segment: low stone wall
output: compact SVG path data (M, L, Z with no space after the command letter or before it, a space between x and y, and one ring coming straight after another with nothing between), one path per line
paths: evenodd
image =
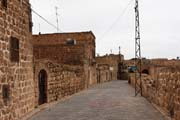
M148 100L157 105L165 111L173 118L173 116L176 120L180 120L180 68L178 67L157 67L156 70L156 78L154 78L149 75L148 75L143 74L142 77L143 97L144 95ZM134 75L130 75L130 83L134 86L135 81L134 79Z
M76 66L62 65L56 64L52 62L47 61L43 62L41 61L40 63L36 63L35 68L35 86L36 100L35 104L38 106L39 91L38 84L38 75L41 70L45 70L47 73L47 102L51 102L62 99L63 97L71 95L80 91L84 89L85 87L85 79L84 68L81 66Z

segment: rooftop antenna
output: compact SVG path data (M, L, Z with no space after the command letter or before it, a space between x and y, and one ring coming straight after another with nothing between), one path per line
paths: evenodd
M58 12L58 8L59 7L55 6L56 16L56 20L57 28L57 32L59 32L59 21L58 16L59 16Z
M119 46L119 58L121 61L121 46Z
M119 46L119 56L121 53L121 46Z
M135 0L135 61L136 71L137 73L135 73L135 96L138 96L136 95L141 94L142 97L142 86L141 71L141 63L142 65L141 51L140 36L140 28L139 13L139 7L138 0ZM137 74L138 72L140 74ZM139 83L138 81L139 79Z
M40 26L40 22L39 25L39 34L41 34Z

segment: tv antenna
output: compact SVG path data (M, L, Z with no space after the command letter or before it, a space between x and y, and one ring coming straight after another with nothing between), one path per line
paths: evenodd
M59 32L59 22L58 15L59 17L58 10L59 8L56 6L55 5L56 16L56 20L57 28L57 32Z

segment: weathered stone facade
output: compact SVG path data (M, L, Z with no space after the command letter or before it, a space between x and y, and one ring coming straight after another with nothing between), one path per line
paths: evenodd
M95 38L94 34L90 31L91 32L83 32L65 33L61 33L47 34L37 35L33 35L33 44L35 47L34 51L36 51L35 53L37 52L36 45L37 46L44 46L44 50L47 48L45 47L50 47L54 50L59 47L63 47L58 49L60 50L61 49L62 52L58 51L54 51L48 52L48 50L45 56L48 57L51 59L56 60L57 63L66 64L80 64L84 66L85 73L86 79L86 86L87 88L89 84L90 85L97 83L96 78L96 74L95 55ZM74 43L69 44L68 42L70 39L71 43L73 41ZM38 55L37 54L34 56L36 57ZM42 53L44 52L42 49ZM43 56L38 56L41 57ZM78 62L80 63L75 63ZM51 54L51 58L50 56Z
M32 31L31 12L30 5L28 0L18 1L20 0L13 0L8 1L4 0L1 0L0 5L0 120L19 120L30 112L36 107L42 103L55 101L84 89L90 84L96 83L96 79L95 58L95 37L92 32L76 33L60 34L46 35L36 35L32 37ZM71 41L67 41L67 38L74 39L76 40L74 45L72 45ZM39 93L39 87L41 87L42 94ZM43 42L39 40L42 37ZM41 81L44 84L40 86ZM42 99L39 99L40 94ZM59 37L53 37L57 35ZM38 79L42 79L39 82Z
M180 69L179 65L180 61L174 60L163 60L163 62L158 62L162 60L153 60L149 62L151 63L151 67L148 67L149 74L146 73L142 75L142 80L143 96L144 96L150 101L153 103L154 103L162 109L170 116L175 118L176 120L180 120L179 113L180 115ZM131 73L130 82L134 87L135 82L134 75L136 73ZM145 68L143 65L142 68Z
M97 82L100 83L107 82L113 80L112 77L112 71L110 71L110 66L106 64L101 64L97 66Z
M98 83L103 82L114 80L117 80L118 78L118 74L120 74L120 65L124 59L124 56L122 55L117 55L111 54L109 55L108 55L96 57L97 75L97 79Z
M38 101L42 95L40 94L44 94L44 99L47 99L42 103L49 102L50 102L61 99L62 97L70 95L86 88L90 85L96 83L96 76L95 61L94 63L95 57L95 38L92 32L84 32L80 33L58 33L52 34L34 35L33 38L34 65L35 73L35 77L34 75L36 86L36 100L35 104L38 105ZM40 77L39 78L40 73L43 69L46 73L48 77L45 79L47 83L45 83L43 88L41 89L45 89L45 93L41 92L40 87L37 83L39 83ZM51 64L51 67L49 67L49 64ZM45 66L44 68L41 66Z
M29 0L10 0L6 1L2 0L0 2L0 120L19 120L23 116L34 109L34 102L35 97L33 87L34 87L33 78L33 67L32 60L33 56L32 51L32 47L30 41L32 35L31 30L31 11L30 7Z
M1 0L0 5L0 120L19 120L40 105L44 103L47 103L59 100L66 96L68 96L78 92L86 88L91 85L112 80L117 80L119 75L121 78L121 68L123 61L123 55L109 55L95 58L95 37L92 32L66 33L35 35L32 38L32 31L31 12L29 0L11 0L5 1ZM166 111L169 115L177 120L180 120L180 62L176 60L158 59L154 59L152 60L144 60L141 73L147 73L143 75L143 95ZM134 79L132 74L130 80L131 84L134 84ZM135 61L128 61L127 66L131 65Z
M74 45L76 46L72 45L73 46L65 45L48 45L44 46L40 45L36 45L35 47L34 45L34 61L39 60L47 60L47 59L55 62L60 64L77 65L84 65L85 59L86 61L85 56L85 47L80 45Z
M47 100L43 101L49 103L51 102L59 100L66 96L68 96L78 92L84 89L85 87L85 77L84 70L83 66L71 65L61 65L57 63L49 61L44 60L39 62L36 61L35 66L35 76L34 74L35 80L35 90L36 96L35 105L38 106L39 106L39 97L41 91L39 89L39 77L40 71L44 70L47 74L46 83L46 87L47 87L45 92L46 96L46 98L43 98Z
M180 110L180 68L178 67L158 67L157 69L156 67L157 74L156 72L157 76L156 79L150 79L147 77L143 77L144 83L142 84L146 85L143 87L147 89L148 90L144 90L144 94L148 99L162 108L172 117L177 117ZM178 118L177 120L179 120Z

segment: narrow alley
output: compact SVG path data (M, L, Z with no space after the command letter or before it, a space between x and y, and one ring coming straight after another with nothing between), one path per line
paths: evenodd
M63 102L61 102L46 109L41 111L33 116L28 120L165 120L161 114L161 113L156 110L145 98L141 97L134 97L134 89L126 82L128 81L114 81L106 83L98 85L97 85L87 90L81 92L73 96L69 99Z

